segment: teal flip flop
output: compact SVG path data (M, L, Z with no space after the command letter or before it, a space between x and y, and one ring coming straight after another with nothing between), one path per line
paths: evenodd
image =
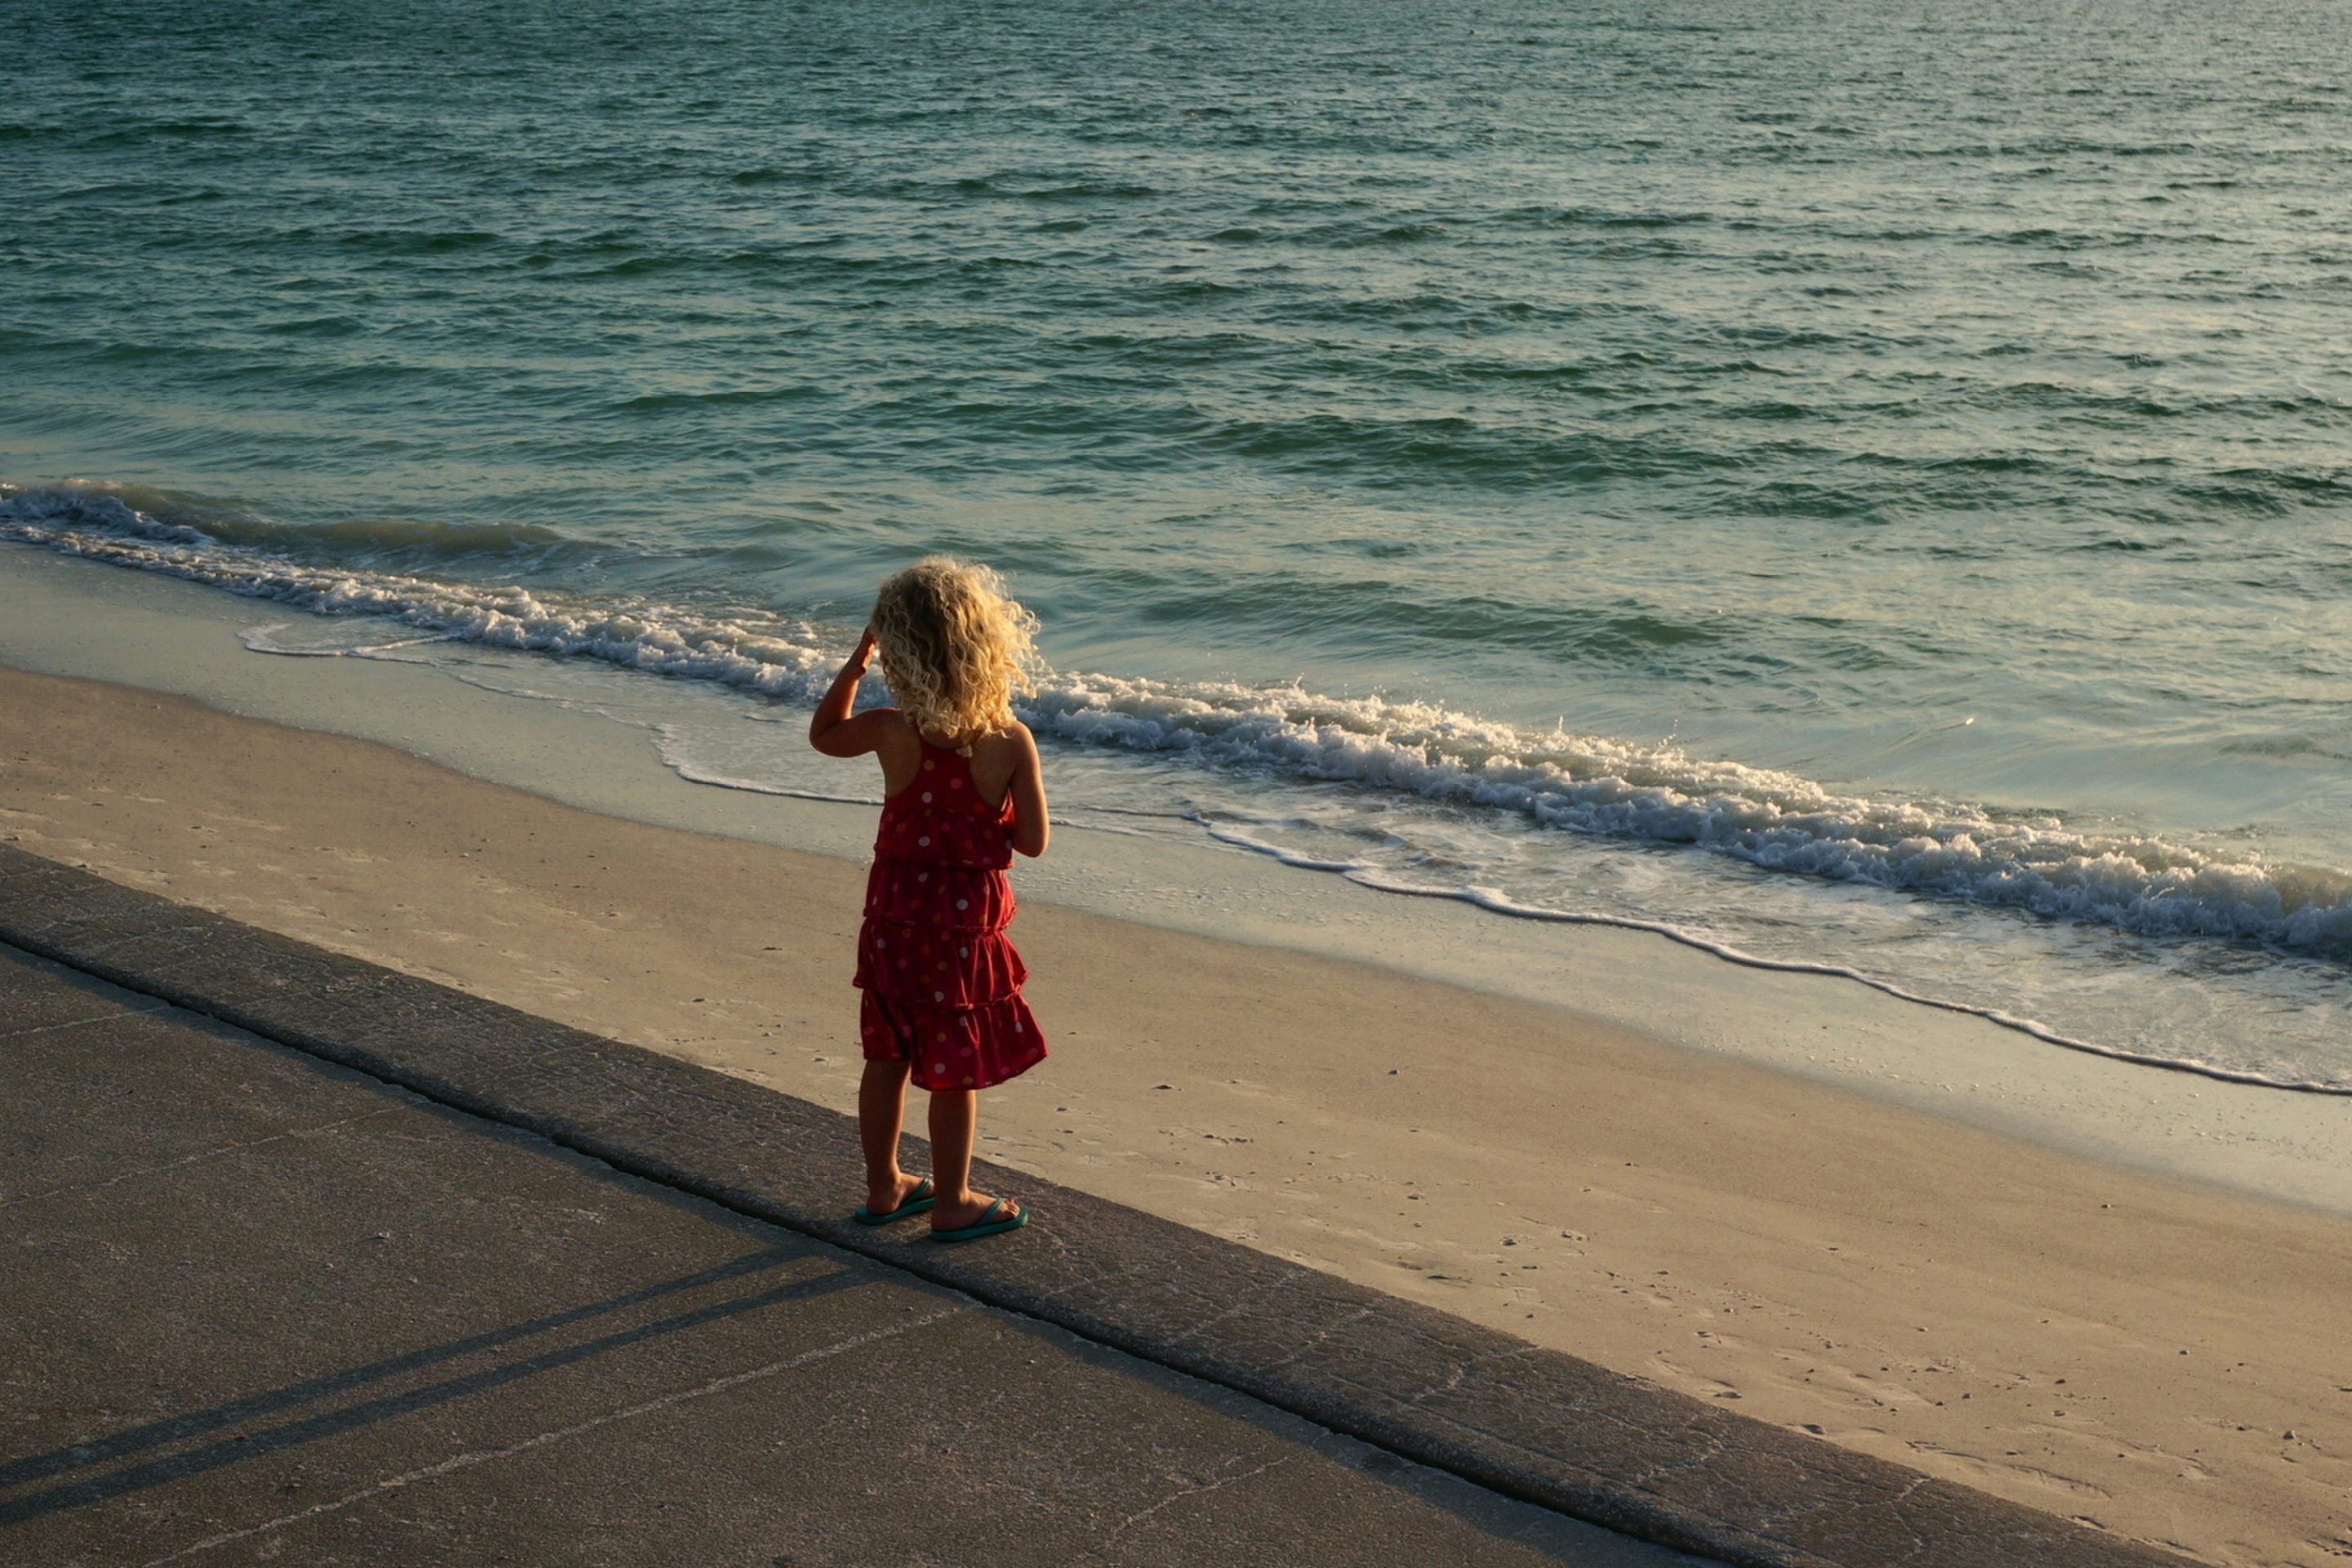
M1006 1200L999 1198L992 1202L978 1222L971 1226L951 1230L933 1229L930 1234L933 1240L943 1243L967 1242L1020 1228L1028 1223L1029 1215L1025 1209L1016 1210L1011 1217L1000 1220L993 1217L1003 1209Z
M903 1203L894 1210L879 1215L872 1214L867 1207L861 1205L850 1217L857 1223L869 1226L883 1226L929 1210L935 1204L935 1189L932 1182L926 1177Z

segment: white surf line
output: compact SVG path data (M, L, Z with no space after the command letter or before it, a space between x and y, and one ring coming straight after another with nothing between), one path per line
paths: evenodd
M702 769L662 752L656 744L662 763L685 782L707 786L792 799L878 807L886 803L880 795L832 794L814 790L798 789L740 778ZM660 742L673 742L678 726L657 723L652 727Z
M1867 859L1893 878L1881 886L1941 888L1943 877L1911 871L1913 840L1939 839L1947 849L1992 836L1966 880L2025 872L2067 906L2092 900L2076 917L2142 936L2269 934L2287 947L2336 948L2352 908L2352 872L2265 863L2150 839L2165 865L2148 865L2130 840L2086 837L2020 816L2006 826L1968 805L1839 795L1795 774L1685 756L1667 736L1655 747L1554 730L1551 737L1424 703L1319 696L1302 688L1063 673L1041 665L1034 699L1017 709L1041 734L1136 755L1177 755L1214 774L1253 760L1288 782L1347 782L1500 811L1561 830L1683 843L1692 820L1735 826L1727 838L1701 832L1699 846L1771 870L1826 875L1822 860ZM436 660L394 650L437 642L595 661L615 669L692 679L800 707L813 700L840 655L824 650L837 640L814 622L743 605L698 610L635 595L600 597L550 586L473 584L373 570L310 565L254 542L233 543L138 512L103 485L0 485L0 537L129 569L158 572L325 616L353 616L406 624L417 637L332 649L334 655L434 665ZM2021 854L2012 839L2057 850L2064 860L2141 859L2137 889L2100 876L2052 882L2041 854ZM1762 850L1780 831L1738 826L1717 795L1783 818L1801 841L1788 864ZM2170 896L2208 873L2269 881L2267 891ZM488 690L578 707L574 700L469 677L450 664L442 672ZM2300 898L2289 883L2315 875L2326 898ZM1653 781L1626 796L1627 774Z
M1916 993L1845 966L1762 957L1664 922L1585 911L1559 910L1517 903L1490 889L1471 886L1451 889L1425 887L1388 879L1366 863L1322 860L1293 853L1196 816L1192 818L1213 838L1269 857L1290 868L1331 873L1376 891L1465 902L1493 914L1554 923L1596 925L1654 933L1736 964L1775 972L1814 974L1848 980L1906 1002L1980 1018L2049 1044L2085 1054L2252 1087L2352 1099L2352 1086L2280 1079L2196 1061L2138 1052L2062 1035L2040 1022L1992 1008Z
M955 1307L888 1328L874 1331L740 1373L727 1375L697 1386L499 1447L476 1450L390 1478L340 1498L250 1527L207 1538L140 1566L153 1568L342 1509L397 1489L571 1438L604 1426L722 1392L921 1328L967 1311L982 1310L976 1304Z
M379 603L339 602L325 590L328 574L248 545L223 545L193 529L153 524L111 497L68 497L68 512L111 506L130 515L137 525L127 537L110 519L90 531L46 510L27 515L16 508L26 494L53 499L55 490L0 485L0 537L123 567L175 575L243 595L293 604L318 615L364 614L420 623L466 611L507 616L500 595L531 599L525 590L471 588L398 574L346 573L333 584L337 595L366 576ZM1499 913L1566 923L1603 924L1650 931L1745 966L1846 978L1902 1000L1972 1016L2070 1050L2253 1087L2352 1098L2352 1086L2289 1079L2107 1046L2061 1035L2040 1023L1993 1008L1915 993L1846 967L1762 958L1664 923L1588 913L1519 908L1484 889L1446 890L1381 883L1361 865L1308 860L1238 836L1219 835L1212 826L1211 834L1300 868L1337 872L1367 886L1411 895L1454 898ZM415 642L449 641L517 651L593 658L620 669L688 677L796 702L806 698L831 656L820 656L805 668L770 663L761 649L815 653L803 625L791 634L756 635L744 644L737 622L699 623L713 641L680 668L667 661L649 666L578 625L491 637L473 625L448 627ZM664 754L663 761L690 782L818 801L845 798L698 773ZM444 674L492 692L577 706L565 698L475 679L443 665ZM1036 704L1026 710L1036 726L1053 732L1055 713ZM343 654L397 662L432 662L353 647ZM1148 681L1123 683L1153 694L1183 696L1183 689ZM672 606L633 603L623 614L673 614ZM1083 690L1084 702L1060 715L1101 711ZM1299 702L1328 706L1337 700L1316 699L1301 691ZM583 709L617 721L643 724L594 708ZM2148 935L2120 921L2101 921L2133 934ZM730 660L754 667L757 678L745 677ZM215 552L227 565L198 559L204 551ZM1217 710L1228 717L1250 715L1228 705ZM1448 725L1476 721L1439 713ZM434 599L456 595L457 610ZM1099 824L1085 824L1098 831L1118 832ZM1107 678L1072 677L1099 684Z
M238 633L239 642L247 651L276 657L300 658L367 658L383 651L457 640L456 633L439 633L427 636L384 642L330 648L297 648L276 646L268 641L269 634L296 623L278 622L245 628Z

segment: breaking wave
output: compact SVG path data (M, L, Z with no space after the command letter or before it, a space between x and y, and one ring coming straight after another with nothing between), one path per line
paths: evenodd
M2352 959L2352 876L2336 868L2281 862L2141 837L2082 833L2060 818L1940 800L1843 794L1793 774L1567 731L1533 731L1414 701L1322 696L1304 689L1043 670L1022 715L1040 734L1070 745L1148 753L1213 772L1329 783L1507 815L1541 828L1700 848L1779 873L1880 887L2103 925L2149 937L2205 937L2260 942L2332 962ZM246 520L225 531L168 498L105 485L76 483L33 489L0 486L0 537L135 569L160 572L320 614L391 617L430 637L587 658L652 674L706 680L805 706L828 684L845 647L838 628L745 606L715 613L643 598L576 595L544 588L478 584L305 560L298 546L254 542L273 528L292 542L304 531Z

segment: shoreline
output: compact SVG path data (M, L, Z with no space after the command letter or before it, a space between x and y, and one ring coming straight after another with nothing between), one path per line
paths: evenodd
M1916 780L1885 797L1871 778L1828 783L1589 735L1559 751L1527 731L1462 712L1212 684L1046 674L1029 717L1049 752L1069 821L1187 847L1240 849L1391 895L1457 900L1496 916L1652 933L1743 966L1841 978L1906 1003L1983 1019L2059 1047L2247 1086L2352 1097L2330 1018L2342 1013L2341 968L2323 957L2328 889L2344 879L2277 843L2242 865L2206 840L2077 802L2028 826L2040 808L1942 801ZM416 663L456 681L603 716L646 731L666 767L690 783L818 802L862 794L798 743L799 712L834 669L814 629L749 605L717 611L560 592L544 605L513 589L288 561L236 544L163 543L110 493L60 532L42 521L70 488L37 492L29 523L0 522L0 537L88 563L228 590L272 621L238 634L255 654ZM505 780L604 810L528 774ZM2227 839L2260 829L2231 816ZM92 596L140 602L127 588Z
M2020 1501L2221 1563L2318 1563L2352 1469L2344 1347L2326 1331L2352 1281L2341 1218L2077 1157L1552 1006L1298 951L1244 945L1055 905L1024 882L1020 940L1056 1055L990 1099L981 1149L992 1159L1762 1417ZM382 744L234 717L181 698L14 672L0 675L12 731L0 837L141 888L845 1110L858 1069L844 966L861 868L853 861L593 814L456 773ZM1755 1015L1791 1004L1721 964L1748 987Z
M2057 1046L1969 1013L1912 1001L1843 976L1748 966L1638 927L1517 919L1451 898L1403 897L1225 845L1064 824L1053 857L1021 868L1020 897L1123 921L1352 962L1518 1000L1569 1008L1678 1046L1720 1054L2076 1154L2352 1215L2352 1107L2341 1098L2244 1085ZM513 694L515 670L497 668L478 685L464 668L354 658L272 657L248 651L239 631L286 609L181 581L0 542L0 590L16 612L0 629L0 665L165 690L253 718L383 742L470 775L609 816L814 853L864 867L874 805L708 784L682 775L642 713L584 707L556 661L539 700ZM742 716L738 697L687 682L606 674L601 679L658 690L657 712L677 702ZM837 763L848 796L864 774Z

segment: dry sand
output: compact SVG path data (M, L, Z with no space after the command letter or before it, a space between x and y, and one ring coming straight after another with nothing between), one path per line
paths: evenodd
M1644 1037L1577 1014L1308 954L1217 941L1032 902L1015 927L1055 1057L984 1101L982 1151L993 1158L1853 1447L2215 1563L2324 1564L2352 1557L2352 1220L2124 1169ZM382 745L227 716L178 697L0 670L0 838L239 919L849 1110L857 1070L848 949L863 868L842 860L605 817L457 774Z

